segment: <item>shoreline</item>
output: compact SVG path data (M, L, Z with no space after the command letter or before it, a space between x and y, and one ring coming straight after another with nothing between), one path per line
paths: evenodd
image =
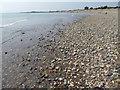
M79 13L92 14L107 14L105 13L110 14L114 14L112 13L117 14L118 13L118 9L99 9L97 10L86 10L74 11L75 10L67 11L58 11L58 13ZM55 12L57 11L52 11Z
M43 46L40 42L43 41L44 43L44 39L39 39L39 42L34 48L34 51L27 52L27 54L23 57L19 57L13 61L16 62L16 68L12 71L17 72L15 74L8 71L12 68L6 69L9 73L6 75L4 75L5 79L4 81L3 79L3 87L12 88L10 87L25 88L45 88L43 87L50 88L97 88L95 87L104 88L115 88L120 87L118 83L120 79L118 77L119 73L117 73L119 66L115 63L117 59L118 52L117 50L118 48L116 44L118 43L117 38L117 28L118 30L117 23L117 16L116 14L112 14L112 15L108 13L107 15L101 14L101 17L100 15L96 15L88 16L72 24L65 26L65 28L58 30L58 33L54 34L52 38L46 41L44 45ZM9 74L15 78L9 77ZM58 39L55 38L57 37ZM2 73L5 74L7 73ZM8 82L5 81L10 81Z

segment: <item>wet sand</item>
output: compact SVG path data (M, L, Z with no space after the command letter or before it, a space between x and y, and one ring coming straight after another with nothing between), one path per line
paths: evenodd
M3 52L3 56L5 60L5 58L10 58L12 61L3 61L3 80L2 84L3 88L118 88L119 86L120 81L119 76L119 72L120 66L115 62L119 60L118 59L119 52L118 51L118 17L117 13L112 13L112 10L111 13L96 15L88 16L69 25L65 26L61 30L59 27L58 32L53 33L51 30L48 35L40 37L37 37L37 41L36 42L33 46L29 48L24 51L24 54L18 55L23 52L16 51L17 53L13 52L13 54L8 52ZM35 39L29 39L30 43L31 42ZM24 42L24 39L20 41L20 42Z

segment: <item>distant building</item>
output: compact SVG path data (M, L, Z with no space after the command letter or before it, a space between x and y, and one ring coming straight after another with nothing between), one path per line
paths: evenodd
M90 8L86 6L84 9L87 10Z

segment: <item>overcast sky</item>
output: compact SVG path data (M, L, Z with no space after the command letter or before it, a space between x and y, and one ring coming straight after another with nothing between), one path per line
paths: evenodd
M120 1L120 0L0 0L2 2L116 2Z
M81 0L45 0L43 1L45 2L41 2L44 0L4 0L0 3L0 6L3 6L0 8L0 12L19 12L26 11L39 10L43 11L50 10L63 10L78 9L82 9L86 6L92 7L105 6L103 5L112 6L118 6L118 1L120 0L83 0L85 1ZM99 2L100 1L102 2ZM107 2L104 2L105 1Z

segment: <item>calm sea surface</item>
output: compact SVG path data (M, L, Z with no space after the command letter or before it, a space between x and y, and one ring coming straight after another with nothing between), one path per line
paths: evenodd
M3 40L4 42L4 39L16 36L20 34L22 32L27 32L37 30L41 31L40 32L40 34L44 33L50 30L52 26L57 24L57 25L61 26L59 25L64 25L72 23L77 20L82 18L83 17L89 15L87 14L70 13L3 13L2 16L2 25L0 25L0 29L2 30L2 34Z

